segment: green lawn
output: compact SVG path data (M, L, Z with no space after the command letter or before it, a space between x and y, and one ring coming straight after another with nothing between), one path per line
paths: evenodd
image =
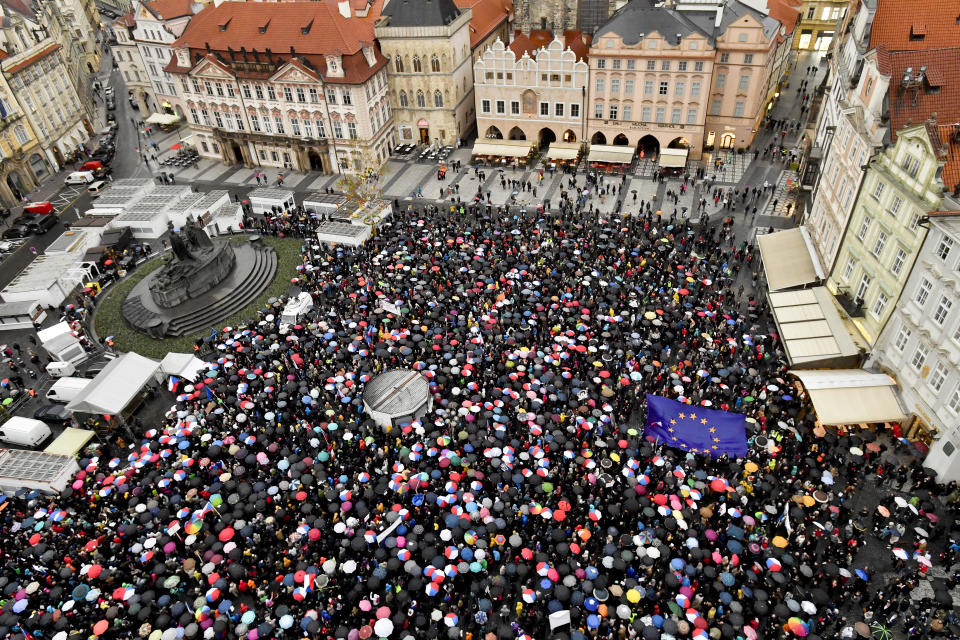
M132 274L109 289L98 304L94 319L94 326L98 337L102 340L108 336L113 336L115 349L119 351L133 351L145 356L161 359L169 352L193 352L193 344L196 337L209 335L209 328L195 335L176 338L155 339L134 330L127 325L122 316L122 304L131 289L146 276L163 265L165 259L158 257L142 265ZM300 263L300 248L303 242L298 239L263 236L263 241L275 250L278 259L277 270L273 280L258 298L233 316L217 321L217 327L237 324L253 317L258 309L265 307L268 298L283 296L290 287L290 279L297 276L296 266ZM234 236L230 242L245 242L248 236Z

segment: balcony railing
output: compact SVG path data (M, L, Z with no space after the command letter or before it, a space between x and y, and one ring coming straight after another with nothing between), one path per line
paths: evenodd
M863 299L855 299L848 289L841 287L835 297L836 300L851 318L864 317L863 303Z

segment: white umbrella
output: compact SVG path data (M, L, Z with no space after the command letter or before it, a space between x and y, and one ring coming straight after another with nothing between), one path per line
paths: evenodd
M394 629L394 623L388 618L381 618L374 624L374 630L378 637L388 637Z
M357 565L356 561L352 560L349 560L343 564L342 567L343 572L347 574L351 574L355 572Z

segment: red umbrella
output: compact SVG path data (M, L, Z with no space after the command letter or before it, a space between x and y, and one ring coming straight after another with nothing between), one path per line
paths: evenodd
M175 143L177 144L173 144L170 148L172 150L179 150L183 148L183 145L179 143Z
M96 578L102 573L102 568L99 564L95 564L90 567L87 574L89 578Z
M234 536L235 532L232 527L227 527L221 531L218 535L218 537L221 542L225 542L229 540Z

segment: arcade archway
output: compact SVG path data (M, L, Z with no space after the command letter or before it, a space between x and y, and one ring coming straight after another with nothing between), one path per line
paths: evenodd
M556 136L552 129L545 127L540 130L538 134L539 142L539 147L542 149L548 147L551 143L556 142Z
M649 134L642 137L638 142L637 148L642 158L654 159L659 155L660 147L659 140L654 136Z
M496 126L492 126L487 129L485 134L485 138L492 139L503 139L503 135L501 131Z
M568 143L572 143L577 141L576 135L573 131L568 129L564 132L562 137L562 141Z
M604 145L606 144L606 138L603 133L598 131L591 137L591 144L595 144Z
M526 140L526 135L521 128L514 126L510 131L508 136L510 140Z
M628 146L629 142L628 137L624 134L620 132L613 140L612 145L617 146Z

